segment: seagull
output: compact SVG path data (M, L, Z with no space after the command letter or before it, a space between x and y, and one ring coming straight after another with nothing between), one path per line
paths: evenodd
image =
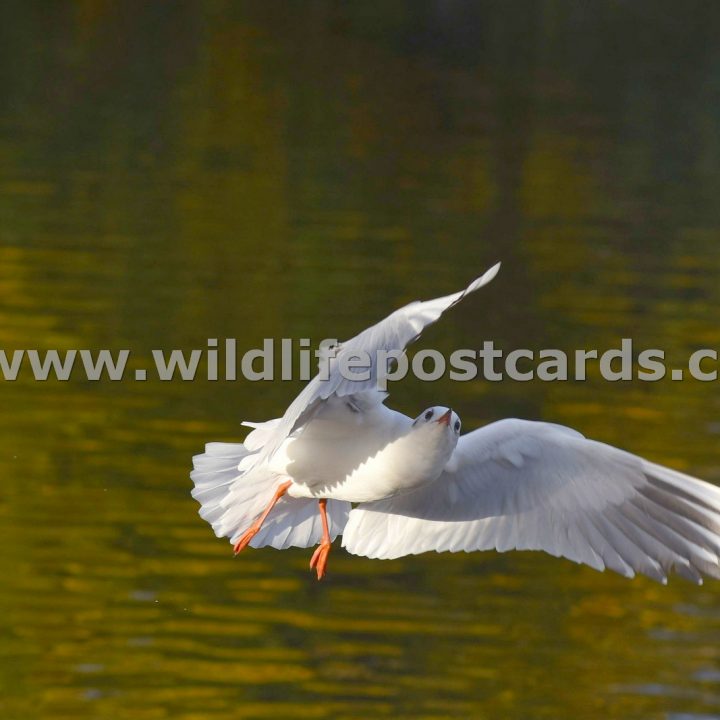
M411 302L361 333L327 352L327 368L306 385L280 418L261 423L243 423L253 429L242 443L208 443L203 454L193 457L193 497L201 504L199 515L211 524L218 537L229 537L236 555L248 546L281 548L317 546L309 564L320 580L325 575L333 539L342 534L342 546L351 554L386 560L430 551L535 550L631 578L639 572L666 585L669 571L702 585L703 575L720 579L720 488L585 436L559 424L506 418L462 435L459 415L450 407L434 406L411 418L384 405L388 395L382 388L390 370L377 362L378 352L401 352L448 309L495 278L499 263L460 292L432 300ZM366 352L371 366L362 380L340 372L340 361Z

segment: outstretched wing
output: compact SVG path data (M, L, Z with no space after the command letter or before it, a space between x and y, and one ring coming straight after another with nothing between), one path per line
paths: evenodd
M391 558L428 551L519 550L541 550L602 570L607 567L629 578L639 572L664 583L670 569L700 584L702 574L720 578L720 488L653 463L608 445L590 440L572 430L553 424L506 419L461 437L449 466L437 481L412 493L360 505L351 512L342 542L349 552L376 558Z
M378 389L378 381L386 375L388 368L378 367L377 358L379 352L402 351L421 334L424 328L438 320L442 313L462 300L465 296L490 282L496 275L500 266L499 262L463 290L441 298L427 301L415 301L397 310L380 322L365 330L350 340L342 343L334 350L334 357L328 358L329 365L325 377L318 375L306 386L289 407L257 457L257 465L271 456L288 436L310 418L320 405L331 396L358 396L360 411L365 403L373 404L366 392L377 391L379 401L385 398ZM341 363L359 353L370 360L369 374L365 368L366 379L344 378L340 371Z

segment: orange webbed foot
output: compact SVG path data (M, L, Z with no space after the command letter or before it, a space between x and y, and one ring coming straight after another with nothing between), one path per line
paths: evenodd
M233 548L234 555L237 555L248 546L251 541L255 536L260 528L252 527L247 531L245 532L235 544Z
M316 570L318 580L321 580L326 574L328 558L331 548L331 543L327 542L322 542L316 549L310 561L310 568Z
M283 497L293 482L289 480L277 487L273 496L270 502L261 516L256 521L239 539L233 547L234 554L237 555L246 547L260 530L265 520L280 498Z

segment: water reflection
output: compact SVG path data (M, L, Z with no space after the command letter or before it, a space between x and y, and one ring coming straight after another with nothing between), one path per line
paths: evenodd
M662 347L678 365L697 346L718 347L719 270L717 47L712 4L667 16L648 3L583 6L528 2L521 13L461 4L371 6L206 4L130 5L111 2L47 8L13 3L4 10L0 126L0 348L133 348L132 368L146 366L152 349L205 347L208 337L237 337L240 347L258 347L263 337L349 335L404 301L455 288L499 258L504 272L483 295L428 332L425 343L447 350L493 337L501 347L610 347L631 336L639 347ZM312 582L304 551L261 551L233 560L225 543L213 539L189 497L188 459L207 440L236 438L239 420L277 415L297 389L297 384L28 382L3 382L0 421L0 563L6 579L0 591L0 715L20 718L396 717L637 717L700 718L720 716L718 583L698 589L678 581L663 589L641 578L631 583L534 554L433 556L379 563L335 553L328 582ZM402 383L393 392L394 405L411 413L440 400L462 409L465 428L510 414L556 421L719 482L715 386L696 383L606 384L593 373L585 384Z

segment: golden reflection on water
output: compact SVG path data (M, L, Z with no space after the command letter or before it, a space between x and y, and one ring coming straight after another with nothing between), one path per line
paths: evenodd
M257 347L265 337L349 335L408 300L453 290L498 258L505 262L497 282L426 335L425 345L448 350L494 339L501 348L608 348L631 336L639 348L660 347L679 368L696 347L719 347L720 218L718 212L717 104L707 96L713 64L692 50L712 38L703 14L666 31L644 26L644 51L635 48L633 11L609 5L588 9L593 43L575 42L584 25L571 11L540 2L541 13L510 17L499 10L449 8L441 15L412 6L371 10L315 4L283 11L227 3L128 6L111 2L41 9L14 5L6 46L14 61L0 79L7 101L0 116L0 348L132 348L131 369L147 366L154 348L203 348L209 337L236 337L240 348ZM187 477L190 458L208 440L237 438L239 420L274 417L286 406L299 384L72 381L33 383L23 373L16 382L2 382L0 529L0 715L15 720L30 718L420 718L700 718L720 716L720 591L716 582L697 588L677 580L662 588L642 578L631 582L535 554L427 555L386 563L351 557L336 547L327 582L312 581L308 551L256 551L236 559L197 516ZM592 368L584 383L403 383L393 390L393 404L409 413L441 399L460 410L467 428L509 414L566 423L594 436L720 483L717 392L712 382L604 383ZM695 139L681 147L677 126L685 123ZM648 62L660 69L649 77L630 71Z

